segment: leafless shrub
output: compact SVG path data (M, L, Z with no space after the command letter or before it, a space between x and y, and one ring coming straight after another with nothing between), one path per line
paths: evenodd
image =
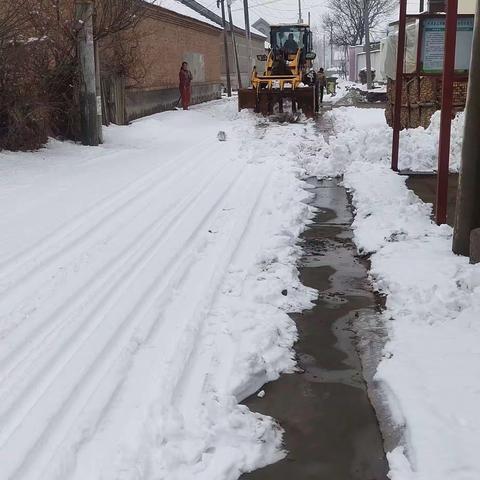
M0 149L33 149L43 144L49 135L77 140L79 136L78 62L76 52L75 0L18 0L11 6L0 6ZM94 0L95 11L94 24L94 34L104 56L104 70L106 74L113 73L133 77L140 75L137 61L138 49L136 26L143 16L145 3L141 0Z

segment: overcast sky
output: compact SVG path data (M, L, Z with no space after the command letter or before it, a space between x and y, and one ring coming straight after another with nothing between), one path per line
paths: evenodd
M296 22L298 18L298 0L249 0L250 23L254 23L258 18L262 17L270 23L285 23ZM321 25L321 17L327 10L325 6L326 0L302 0L302 16L305 23L308 18L308 12L311 12L311 20L312 26ZM244 26L243 17L243 0L232 0L232 14L234 18L234 23L240 26ZM216 4L217 0L201 0L199 1L213 11L217 11ZM418 0L408 0L409 11L413 13L418 12ZM394 17L398 16L397 13Z

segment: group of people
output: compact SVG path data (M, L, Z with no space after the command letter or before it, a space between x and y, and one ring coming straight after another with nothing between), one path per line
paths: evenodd
M179 85L180 95L179 102L181 99L183 110L188 110L191 99L191 85L193 78L191 71L189 70L187 62L183 62L180 69L179 76ZM317 73L313 68L307 73L308 82L312 85L315 85L317 92L315 109L317 112L319 108L319 104L323 103L324 92L327 85L326 77L323 68L320 68ZM274 61L274 67L279 69L281 63L279 59L277 66ZM274 74L280 75L285 72L275 72Z

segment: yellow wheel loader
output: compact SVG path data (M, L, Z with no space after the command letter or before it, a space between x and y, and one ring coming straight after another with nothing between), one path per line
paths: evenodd
M284 113L288 108L292 113L301 112L308 117L314 117L318 105L314 77L308 74L316 55L312 48L312 34L308 25L302 24L271 25L270 38L270 48L268 54L257 56L258 60L265 61L265 71L260 75L254 66L251 78L251 84L249 88L240 89L238 93L239 110L245 109L251 109L266 116L278 113Z

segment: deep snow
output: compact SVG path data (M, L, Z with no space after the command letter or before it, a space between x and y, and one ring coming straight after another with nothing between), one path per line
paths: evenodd
M300 285L295 264L299 254L296 240L311 215L300 178L299 145L315 134L313 124L265 126L249 113L238 114L234 102L218 101L184 112L168 112L140 120L128 127L109 127L105 132L106 143L97 149L53 141L40 152L22 154L0 153L0 198L3 206L0 231L0 479L227 480L282 457L282 431L273 419L249 411L238 402L281 373L294 369L292 346L297 329L286 313L308 307L316 293ZM226 131L227 141L219 143L216 133Z
M385 165L390 164L392 129L386 124L383 109L369 108L339 107L325 114L325 120L334 122L336 134L331 137L329 142L316 142L305 147L308 151L302 161L311 174L336 176L343 173L352 161L361 159L369 163L381 163ZM438 135L440 119L439 112L435 112L431 124L426 130L422 127L401 131L400 138L400 150L399 169L424 172L432 172L437 170L438 146ZM452 129L450 171L455 172L459 170L461 150L461 141L463 132L464 116L463 112L457 115L452 123Z
M427 205L405 186L405 177L399 176L389 169L390 130L385 127L383 111L376 109L341 108L331 113L335 131L329 145L311 143L304 146L304 164L308 172L321 176L343 174L346 187L352 192L355 210L354 237L359 252L370 255L372 282L378 291L387 295L382 319L388 331L388 339L375 379L382 384L393 418L398 426L403 426L405 434L401 445L388 454L391 480L478 480L480 476L480 412L480 281L480 265L470 265L467 258L456 256L451 251L452 229L447 226L436 226L431 219L431 205ZM401 166L419 170L432 169L438 133L438 119L434 119L431 128L404 132L401 141ZM462 115L454 124L452 143L454 169L458 169Z

